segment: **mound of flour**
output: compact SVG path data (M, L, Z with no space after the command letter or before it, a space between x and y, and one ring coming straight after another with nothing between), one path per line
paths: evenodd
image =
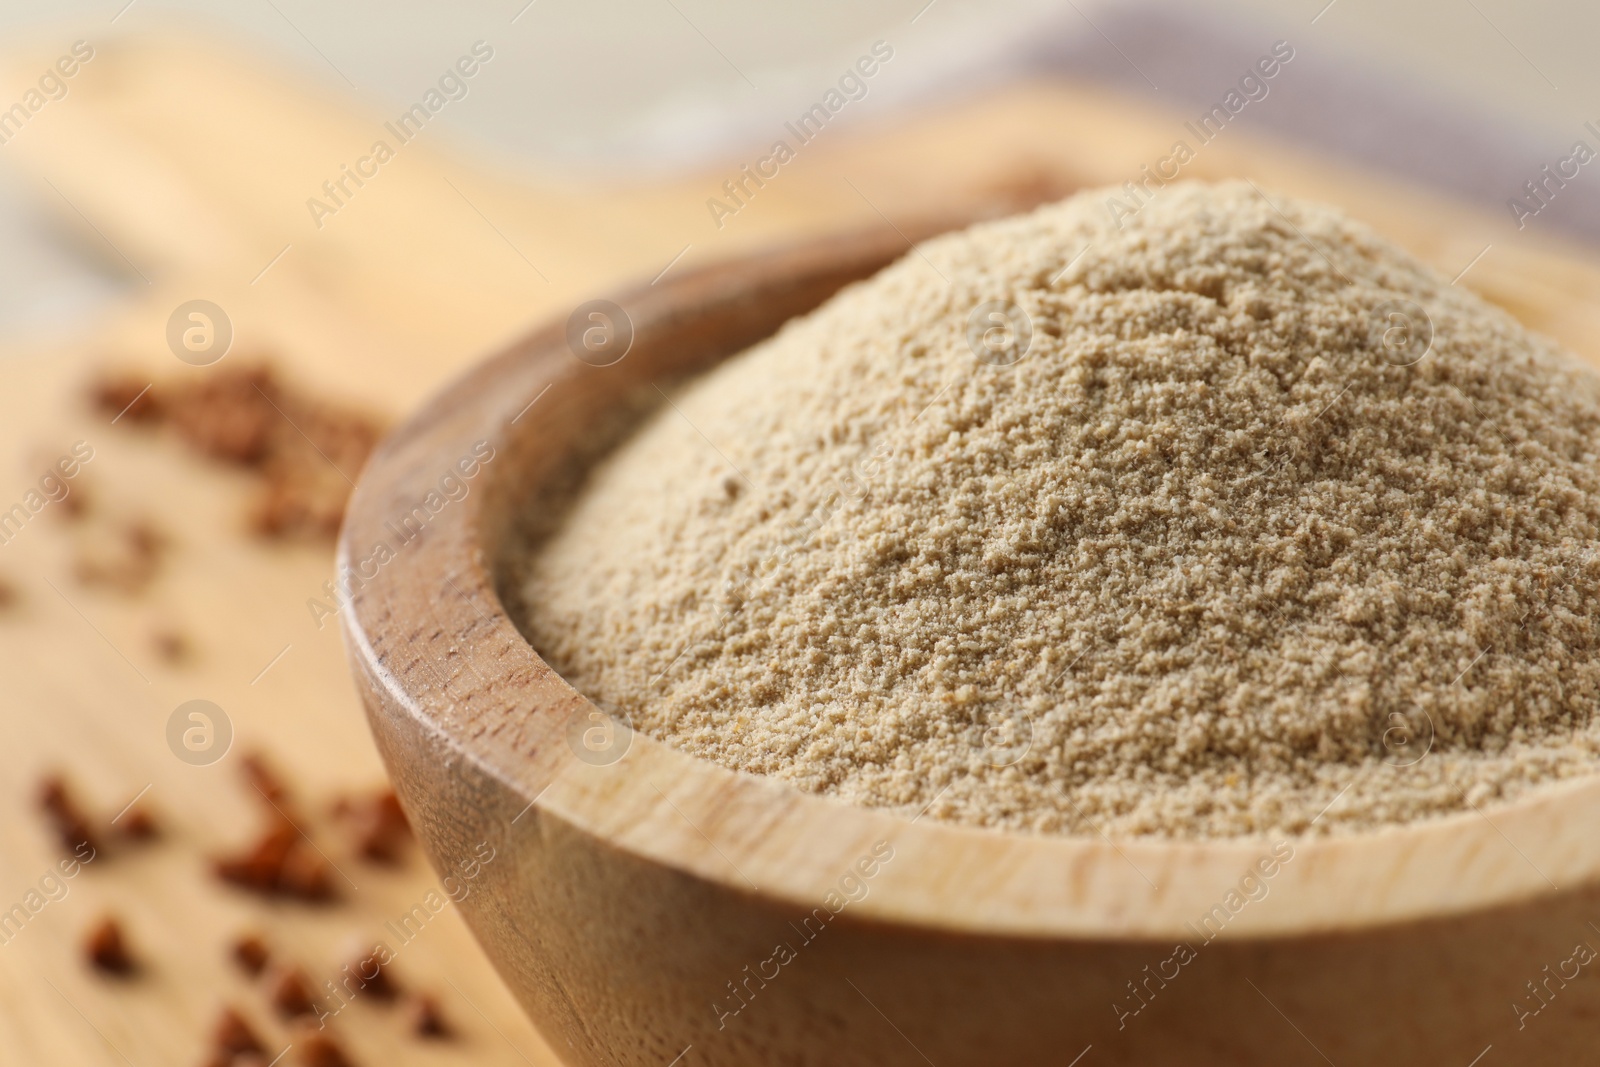
M734 769L782 778L804 790L974 825L1055 833L1202 837L1351 830L1467 809L1597 767L1600 583L1600 387L1591 373L1502 313L1331 209L1263 198L1248 184L1172 186L1118 230L1099 208L1100 191L932 241L684 389L597 467L555 533L532 549L524 623L532 643L579 689L656 738Z

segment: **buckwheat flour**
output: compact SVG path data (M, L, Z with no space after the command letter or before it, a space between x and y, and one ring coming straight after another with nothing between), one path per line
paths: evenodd
M932 241L684 389L596 468L558 529L535 552L524 591L529 638L575 686L651 735L704 758L849 801L975 825L1056 833L1202 837L1353 830L1468 809L1595 769L1600 758L1591 712L1599 698L1600 385L1590 372L1486 303L1331 209L1263 198L1248 185L1173 185L1116 229L1096 192ZM968 314L985 301L1013 302L1032 324L1028 352L1009 367L975 359ZM1431 352L1422 316L1391 317L1395 300L1409 300L1432 320Z

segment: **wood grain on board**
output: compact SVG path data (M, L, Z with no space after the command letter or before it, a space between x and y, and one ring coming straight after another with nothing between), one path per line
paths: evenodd
M425 129L318 227L305 202L381 137L385 117L361 103L294 80L221 42L172 32L100 44L63 99L38 113L0 156L32 184L39 207L129 282L124 300L68 346L3 346L5 386L0 392L0 509L8 508L77 440L95 450L77 481L99 515L147 516L171 538L174 551L148 590L136 597L78 585L70 571L81 530L48 506L0 549L0 575L20 596L0 617L6 728L0 787L10 817L0 821L0 906L20 901L55 863L55 850L31 808L34 783L47 768L65 769L96 812L109 817L140 792L168 827L162 842L106 851L0 947L0 1043L18 1062L198 1064L219 1003L238 1002L276 1051L290 1039L225 955L239 930L257 926L320 985L349 960L350 946L381 939L396 948L398 979L437 993L459 1036L447 1044L414 1041L390 1009L359 999L330 1024L357 1063L557 1064L558 1058L520 1013L450 907L402 946L387 929L442 883L415 855L398 871L357 863L320 809L340 789L381 784L383 774L350 682L336 628L307 609L332 571L328 545L264 544L244 532L247 479L87 409L80 394L91 369L109 361L160 376L191 373L165 347L167 319L180 302L203 297L226 309L236 334L229 360L269 357L295 382L397 417L462 368L540 321L641 279L794 237L959 213L997 212L1083 185L1129 181L1182 137L1182 120L1066 84L1027 84L817 138L719 229L705 205L745 159L637 186L614 174L509 174ZM1600 258L1515 231L1508 222L1229 131L1186 166L1185 177L1249 176L1266 190L1333 201L1452 275L1472 265L1462 280L1586 356L1600 358ZM254 746L277 758L310 813L313 836L343 873L339 906L264 905L212 882L207 857L245 842L260 826L260 803L240 778L237 755ZM223 707L237 732L233 752L212 766L193 767L173 757L164 732L174 707L200 697ZM78 938L108 909L120 914L144 972L123 982L92 975L78 955ZM58 49L0 56L0 71L30 81ZM166 663L154 638L163 629L186 633L195 648L188 663Z

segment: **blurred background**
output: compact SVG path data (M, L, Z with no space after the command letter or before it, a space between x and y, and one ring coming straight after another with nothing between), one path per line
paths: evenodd
M1585 52L1600 24L1600 9L1574 2L1521 6L1502 0L1231 0L1198 4L1036 0L875 0L792 5L649 0L593 5L547 0L449 6L402 3L309 5L290 0L175 3L165 0L71 0L50 5L0 4L5 41L45 48L80 37L99 43L151 34L197 34L266 63L331 106L388 115L408 105L474 40L491 42L497 57L466 99L446 109L428 131L435 147L520 172L582 173L596 182L616 182L663 174L763 146L874 39L891 41L898 59L847 118L852 123L1020 78L1061 75L1180 110L1207 102L1266 43L1289 38L1298 51L1294 77L1273 88L1279 99L1250 117L1250 128L1419 180L1493 209L1600 115L1600 73ZM69 255L50 224L51 206L36 203L5 166L0 225L14 254L0 268L0 326L11 331L82 323L75 312L110 298L128 265ZM1600 193L1586 187L1556 204L1542 228L1600 238ZM31 79L14 68L6 75L19 89Z
M471 879L447 885L405 841L343 663L331 548L343 503L377 437L447 379L532 326L577 306L756 246L865 227L903 229L1008 213L1088 187L1140 183L1184 142L1183 177L1247 176L1267 190L1332 201L1575 350L1600 352L1600 178L1587 163L1600 144L1600 6L1487 0L1249 0L1172 4L1074 0L830 0L800 6L681 0L528 0L456 5L278 0L61 0L48 6L0 3L0 639L6 750L0 769L0 1050L14 1063L560 1063L484 962L453 908ZM384 982L350 979L380 946L394 959ZM1242 78L1267 54L1282 58L1274 75L1239 92ZM1224 107L1222 132L1197 137L1196 122Z

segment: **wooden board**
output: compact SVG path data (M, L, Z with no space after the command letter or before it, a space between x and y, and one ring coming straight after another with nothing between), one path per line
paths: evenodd
M639 279L791 236L871 226L903 227L919 216L1005 208L1050 192L1135 178L1183 136L1182 120L1062 84L1018 85L976 100L818 137L718 228L706 204L748 158L641 187L607 175L513 175L466 161L430 129L405 146L318 228L305 202L384 136L382 119L212 41L169 34L104 45L73 81L70 96L39 113L3 156L35 182L40 206L131 282L127 299L72 346L2 350L0 511L15 503L62 451L82 439L96 451L81 479L103 511L148 514L176 543L172 560L147 594L134 599L79 587L69 575L74 532L47 508L0 550L0 576L20 588L20 603L0 616L8 758L0 762L0 789L11 817L0 821L0 906L20 901L55 862L51 845L29 805L39 772L64 767L98 810L109 815L141 791L170 827L163 844L96 860L0 949L0 1043L19 1063L197 1063L218 1002L237 1001L279 1049L288 1039L223 955L229 937L255 924L321 982L441 881L419 861L392 873L355 863L322 821L313 833L350 880L341 907L261 906L210 882L204 858L252 834L260 807L237 777L237 754L254 745L277 757L312 810L341 788L382 782L333 624L318 627L306 605L332 573L327 546L262 546L241 532L246 480L86 410L79 396L85 375L106 358L145 368L153 377L183 370L165 346L166 321L178 303L204 297L225 308L237 332L230 360L270 354L295 380L397 416L458 370L532 324ZM1600 360L1600 257L1517 233L1510 222L1230 132L1184 168L1185 177L1249 176L1267 190L1331 200L1454 275L1546 333ZM461 1037L440 1047L415 1043L385 1011L360 1000L330 1024L358 1062L552 1064L560 1061L523 1018L449 907L397 953L399 979L437 992ZM176 705L199 697L218 703L237 730L234 753L209 767L188 766L169 751L165 724ZM85 970L74 947L81 932L106 908L119 911L148 970L135 982L109 983ZM151 629L172 625L195 641L192 665L166 666L151 646ZM0 57L0 69L27 79L55 58L54 50Z

